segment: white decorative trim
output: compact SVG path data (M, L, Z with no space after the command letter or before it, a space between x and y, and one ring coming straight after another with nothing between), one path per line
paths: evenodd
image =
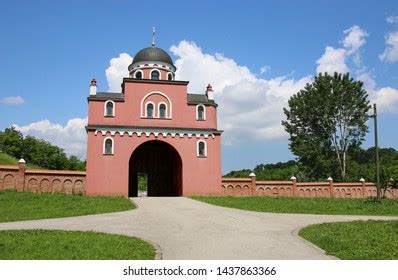
M172 103L169 97L165 94L159 91L152 91L154 92L149 92L149 93L145 95L141 101L141 105L140 103L141 109L141 118L145 118L146 116L146 106L143 108L143 102L151 95L154 94L158 94L166 98L169 103L169 107L170 107L168 111L168 118L171 119L172 117ZM143 110L144 109L144 113Z
M147 101L145 104L144 110L145 114L145 116L143 117L150 118L155 118L156 116L156 110L155 103L151 101ZM150 104L152 104L153 108L152 117L149 117L147 113L148 109L147 111L147 106Z
M96 129L94 135L98 135L99 132L102 136L106 136L108 133L113 137L117 132L121 136L127 133L130 138L135 134L138 137L144 136L149 137L151 134L156 135L161 135L165 137L171 136L173 138L177 137L184 138L185 136L189 138L196 137L194 138L200 139L202 136L206 139L210 138L214 139L215 137L213 133L204 131L189 130L167 129L155 128L157 129L145 128L134 128L121 130L116 128L114 129Z
M111 137L106 137L103 141L103 154L106 155L111 155L108 153L106 153L106 142L107 140L111 140L112 144L111 156L112 155L114 154L114 139Z
M197 143L197 157L207 157L207 143L203 140L198 140ZM204 144L204 155L200 155L199 150L199 144L202 143Z
M157 113L158 113L157 117L162 119L166 119L169 118L168 113L168 107L166 103L164 102L159 102L157 109L158 109ZM165 106L165 114L164 118L161 118L160 115L160 106L163 105Z
M161 71L160 71L157 69L152 69L150 72L149 79L153 80L152 79L152 72L157 71L159 74L159 80L163 79L162 78Z
M136 69L145 69L157 67L159 69L166 70L164 69L170 70L173 72L176 70L174 66L164 62L160 63L155 63L152 61L144 61L140 62L137 62L132 65L129 70L132 72L133 71Z
M134 71L134 78L137 78L136 75L139 71L140 72L142 76L142 79L144 79L144 71L143 71L139 69L138 69Z
M107 100L104 104L104 116L107 117L111 117L109 116L114 117L115 115L115 102L111 100ZM107 114L107 105L108 103L112 103L112 114L110 115Z
M203 104L200 104L196 105L196 120L206 120L206 108ZM203 119L199 119L199 117L198 110L201 105L203 108Z

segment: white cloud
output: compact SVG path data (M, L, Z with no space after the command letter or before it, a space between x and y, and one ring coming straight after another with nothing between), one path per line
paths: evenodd
M368 34L367 32L356 25L354 25L348 29L344 30L344 34L346 34L346 36L343 40L342 42L344 47L347 51L347 54L352 54L358 51L360 47L362 47L366 42L365 38L366 36L367 38Z
M25 103L25 100L20 96L7 96L9 97L5 97L0 100L0 103L10 105L20 105Z
M307 82L311 82L311 78L307 77L297 80L280 77L268 80L257 78L247 67L238 65L233 59L227 58L221 54L206 54L193 42L182 41L177 45L172 46L171 50L178 58L175 63L178 69L176 74L177 79L190 80L189 90L197 93L204 92L205 88L208 83L212 84L215 90L216 101L219 105L218 116L220 129L224 130L223 139L224 143L234 143L254 139L275 139L287 136L280 121L284 118L283 107L287 105L287 101L290 96L298 92Z
M65 126L59 125L61 124L52 123L48 120L44 120L29 124L24 126L20 126L16 124L12 125L18 130L22 132L25 136L30 135L50 142L64 149L68 155L74 155L84 160L86 156L86 144L87 138L86 134L85 127L87 123L87 118L75 118L70 120L69 120Z
M371 104L376 103L378 107L379 113L398 113L398 90L390 87L377 88L376 82L374 78L370 73L365 72L355 77L359 80L364 81L364 88L369 95L370 100Z
M390 17L389 15L386 19L387 22L391 24L393 24L397 22L398 22L398 16L392 15Z
M240 66L232 59L224 57L222 54L217 53L213 55L203 53L201 49L193 42L181 41L177 46L173 45L170 49L175 55L179 57L175 62L177 69L176 74L176 78L182 80L189 80L190 82L189 86L191 91L201 92L205 91L207 84L212 84L214 89L218 92L228 85L232 85L242 80L249 80L253 81L257 79L254 74L252 74L248 68L244 66Z
M266 73L264 72L268 72L271 68L271 66L265 65L261 67L260 68L260 75Z
M364 89L370 94L376 91L376 83L374 77L368 72L364 72L360 74L355 78L365 83L364 84Z
M317 73L322 73L327 72L329 73L338 72L342 73L349 72L349 69L345 61L347 53L348 52L344 49L340 48L336 49L332 47L328 46L327 46L323 55L316 62L318 65L317 70L316 68Z
M355 67L359 71L363 72L364 70L362 64L360 49L366 42L365 37L369 36L367 32L356 25L355 25L343 31L345 36L341 42L340 42L343 46L343 48L336 48L329 46L327 46L323 55L316 62L318 65L317 69L317 73L321 73L326 72L330 73L337 72L343 73L350 72L350 68L347 66L348 61L352 61Z
M385 40L386 48L383 53L379 56L380 60L386 62L393 63L398 61L398 32L391 32L386 36Z
M398 90L390 87L385 87L377 90L373 95L372 103L376 103L378 107L379 112L382 113L398 113Z
M110 60L110 65L106 70L106 76L109 88L108 90L111 92L120 92L121 90L121 85L123 78L124 77L128 77L129 73L128 71L128 67L131 63L133 58L128 54L126 53L122 53L118 55L120 56L119 57L113 58Z

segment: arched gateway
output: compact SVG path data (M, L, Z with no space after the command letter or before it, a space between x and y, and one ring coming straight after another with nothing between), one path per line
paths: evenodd
M147 195L152 196L216 195L221 193L221 132L217 127L217 105L214 99L214 92L210 85L200 93L188 93L188 81L176 80L176 68L170 55L153 42L152 46L143 49L137 52L128 68L129 76L122 79L121 92L98 92L95 78L91 82L88 103L87 150L86 191L87 195L108 195L137 196L138 178L142 187L142 175L147 183Z
M147 182L147 196L178 196L182 195L182 163L180 155L178 153L171 145L164 142L155 140L146 142L137 147L131 156L129 163L129 196L132 197L137 196L138 192L138 174L145 174Z

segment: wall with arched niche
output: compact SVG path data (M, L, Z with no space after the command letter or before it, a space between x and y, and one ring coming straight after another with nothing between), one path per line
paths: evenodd
M0 165L0 191L5 190L9 190L28 191L36 193L55 193L78 194L85 194L86 172L74 171L42 170L34 170L26 169L25 165L15 166L10 166Z
M364 198L376 196L377 191L374 184L365 182L345 183L323 182L308 182L286 181L256 181L255 178L223 178L221 187L223 196L263 196L286 197L324 198ZM387 198L398 199L398 189L390 188L386 190L385 195Z

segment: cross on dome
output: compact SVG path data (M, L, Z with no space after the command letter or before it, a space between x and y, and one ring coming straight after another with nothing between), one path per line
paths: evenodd
M155 47L155 36L156 30L155 32L155 27L153 27L152 34L152 47Z

